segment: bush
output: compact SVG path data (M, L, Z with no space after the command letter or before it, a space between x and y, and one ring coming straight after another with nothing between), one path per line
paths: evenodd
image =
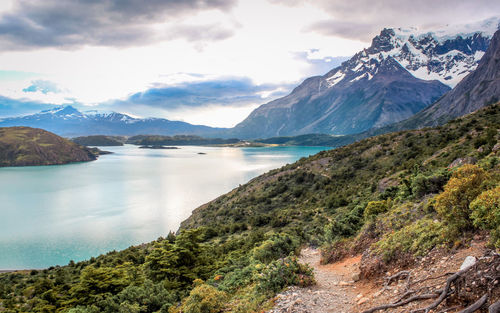
M435 209L442 218L446 221L453 231L457 231L469 229L473 226L470 219L471 211L469 207L471 202L481 193L481 188L483 183L487 177L487 173L481 168L475 165L468 164L459 168L445 186L443 192L436 197Z
M395 258L397 255L409 253L416 255L422 255L436 246L445 242L442 229L443 227L442 223L428 218L424 218L397 231L385 234L380 241L375 244L375 248L378 254L382 255L385 261L389 261Z
M207 284L203 284L200 280L196 280L194 284L198 284L190 293L188 297L184 299L181 305L177 308L172 310L172 312L177 313L216 313L223 312L225 303L227 296L225 292L219 291L214 287Z
M364 211L364 216L365 220L369 220L372 219L378 215L387 211L391 206L391 199L386 199L388 200L374 201L368 202L368 203Z
M287 234L275 234L258 246L253 249L252 254L253 258L263 263L268 263L274 260L288 256L291 253L297 253L299 248L299 241L295 238Z
M449 172L445 170L441 170L429 176L426 176L420 173L413 177L411 181L411 191L414 197L420 198L427 194L437 193L442 191L444 186L449 178Z
M363 214L363 206L355 206L352 210L348 211L341 211L338 215L334 216L331 222L324 226L325 239L330 243L342 238L353 236L358 231L362 224L361 218Z
M257 275L256 279L257 283L256 287L256 291L261 294L265 294L269 295L274 294L280 291L284 288L291 285L295 285L303 287L315 284L312 269L307 265L299 263L296 257L289 257L277 260L264 267L261 272Z
M471 203L470 208L472 212L471 216L474 226L492 231L492 241L496 248L500 248L500 186L483 192Z

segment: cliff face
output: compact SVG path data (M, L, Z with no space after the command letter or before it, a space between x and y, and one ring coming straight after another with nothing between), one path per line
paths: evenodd
M250 116L230 131L231 136L242 138L263 138L279 136L289 136L313 133L320 133L341 135L358 133L379 126L406 119L429 105L447 91L449 87L436 80L428 81L416 78L406 71L394 58L390 57L386 59L372 59L364 66L354 71L346 64L322 77L314 77L306 80L289 95L285 97L261 106L251 113Z
M488 49L481 60L476 70L468 75L452 90L435 103L413 117L401 123L398 128L403 129L437 125L457 117L470 113L490 104L496 103L500 98L500 31L497 31L492 38L491 43Z
M68 140L41 129L37 129L26 127L10 127L6 128L0 128L0 166L23 166L46 165L64 164L74 162L92 161L97 158L95 154L88 149L80 146Z
M423 32L416 29L385 29L373 39L370 47L361 51L323 76L312 77L307 79L287 96L262 105L251 113L245 120L229 131L230 136L242 138L264 138L282 136L293 136L314 133L341 135L360 133L369 129L381 127L407 119L432 104L469 74L476 70L480 61L491 43L492 37L498 27L498 18L493 18L474 25L466 25L462 27L438 29L432 32ZM462 91L466 92L469 86L463 86ZM477 103L477 99L471 98L471 102Z

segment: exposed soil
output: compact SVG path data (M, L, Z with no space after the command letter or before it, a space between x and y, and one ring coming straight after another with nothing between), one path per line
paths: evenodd
M274 308L268 313L280 313L291 312L306 313L320 312L353 313L360 312L379 305L396 302L409 290L407 276L401 276L401 279L397 279L386 285L386 278L403 270L410 271L410 283L412 291L423 287L430 291L442 288L450 274L458 271L464 260L468 256L481 257L487 253L484 240L476 240L471 243L469 247L453 251L433 251L425 257L421 258L410 268L394 268L381 277L374 279L358 281L361 256L348 258L336 263L324 265L320 265L320 253L318 249L307 248L301 251L300 261L309 264L314 270L317 285L305 288L291 287L276 296ZM418 308L422 308L432 303L436 299L430 299L408 303L407 305L378 312L410 312ZM469 303L459 305L453 301L444 301L434 312L458 312ZM475 297L470 299L476 301Z
M350 258L334 264L320 265L320 251L317 249L307 248L301 251L300 262L309 264L314 270L315 277L317 284L313 286L305 288L291 287L278 295L275 299L275 307L268 313L301 312L299 313L311 312L329 312L342 313L353 312L353 306L356 304L357 288L351 280L352 273L357 273L359 265L360 257Z

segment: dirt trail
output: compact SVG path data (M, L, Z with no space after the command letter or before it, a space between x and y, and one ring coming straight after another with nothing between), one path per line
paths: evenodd
M380 277L370 280L352 281L359 277L359 265L361 260L360 256L346 259L340 262L324 265L320 265L320 250L307 248L301 251L300 262L309 264L314 270L317 285L306 288L291 287L279 294L276 298L274 307L267 313L351 313L360 312L374 306L395 302L407 291L407 283L406 279L399 280L384 288L384 277L392 275L404 269L401 268L393 268ZM421 283L415 282L412 286L415 290L427 286L434 290L444 287L447 277L446 273L458 271L466 257L471 256L478 258L486 254L486 240L479 238L474 240L467 246L461 249L453 251L443 250L434 250L422 258L418 259L414 265L404 270L410 270L412 277L421 279ZM394 313L410 312L418 308L422 308L434 301L434 298L423 301L418 301L387 311ZM448 312L456 312L459 308ZM427 282L426 278L433 278ZM438 308L440 312L443 308Z
M325 265L320 265L320 251L316 249L307 248L301 251L300 262L309 264L314 270L315 277L317 285L306 288L291 287L281 293L276 297L275 306L269 313L281 313L290 312L305 313L326 312L344 313L353 312L353 309L359 301L363 301L363 298L352 280L353 274L358 272L360 257L354 258L350 258L338 263Z

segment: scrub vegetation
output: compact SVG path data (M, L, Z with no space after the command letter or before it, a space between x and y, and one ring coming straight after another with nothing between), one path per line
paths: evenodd
M392 133L369 138L337 149L322 152L262 175L195 210L190 218L183 222L179 231L150 243L99 256L86 261L41 270L0 274L0 312L70 312L74 313L103 312L259 312L270 306L270 298L289 285L307 286L315 282L310 268L298 262L296 257L303 245L321 246L323 262L334 262L350 254L363 253L361 275L366 278L377 274L392 263L407 262L434 249L452 249L465 244L478 232L490 233L491 248L500 248L500 158L499 134L500 124L500 105L496 104L438 127Z

